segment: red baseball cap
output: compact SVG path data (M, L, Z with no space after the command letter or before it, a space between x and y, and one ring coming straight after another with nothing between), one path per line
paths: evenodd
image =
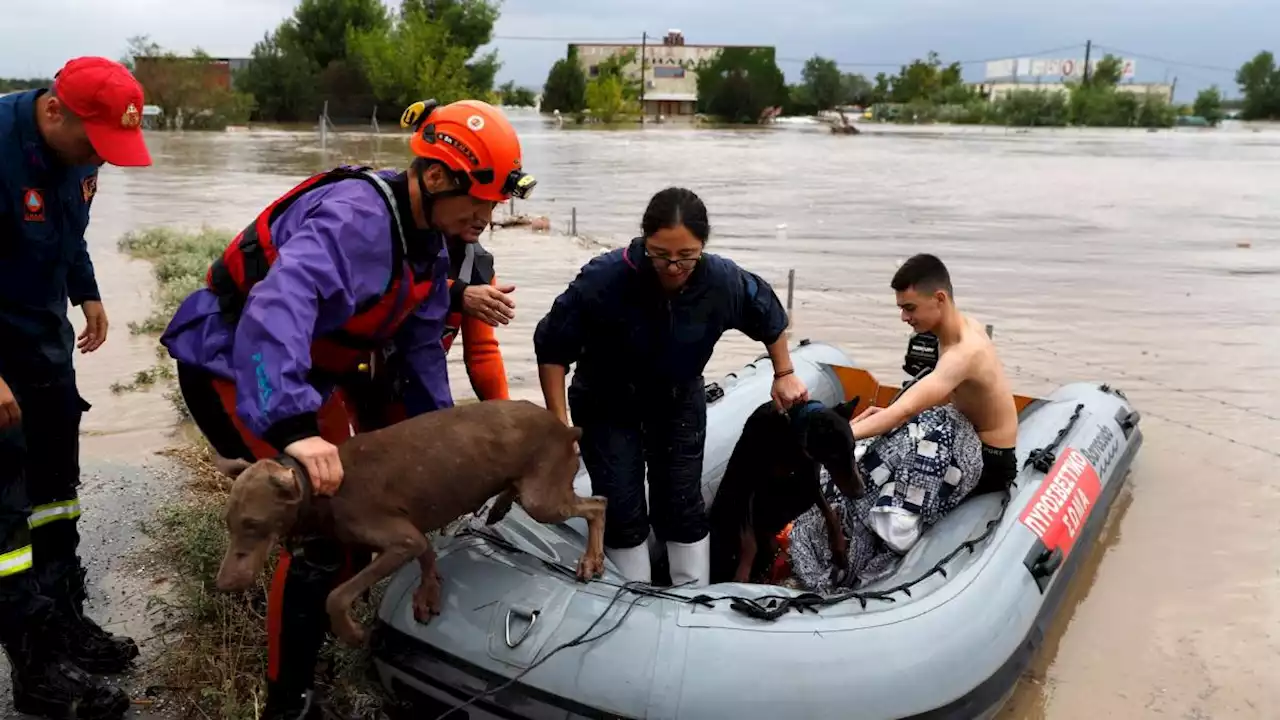
M101 57L80 57L69 61L55 76L53 90L61 102L82 121L88 138L98 155L106 162L117 166L134 167L151 165L152 161L144 140L141 127L144 90L129 70L120 63Z

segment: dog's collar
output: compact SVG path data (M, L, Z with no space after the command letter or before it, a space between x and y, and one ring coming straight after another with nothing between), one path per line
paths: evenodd
M276 462L290 469L296 473L299 479L299 483L302 497L301 501L300 516L311 503L313 498L313 488L311 479L305 468L298 460L287 454L282 453L274 459Z

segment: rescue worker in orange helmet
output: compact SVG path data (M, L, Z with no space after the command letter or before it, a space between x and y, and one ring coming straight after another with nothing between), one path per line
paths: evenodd
M370 430L353 410L381 351L392 347L401 359L404 410L410 417L452 405L442 339L450 305L448 240L475 242L488 225L495 205L513 196L526 197L535 181L522 170L520 142L514 129L500 110L482 102L463 101L441 106L430 100L407 108L401 124L413 131L410 147L416 157L407 172L341 167L313 176L268 205L231 244L209 270L206 286L184 299L160 340L178 362L179 387L196 423L219 456L247 461L285 455L298 463L316 494L332 495L344 478L336 447L356 432ZM319 718L321 714L312 692L314 668L329 622L324 606L327 593L361 561L335 542L324 537L286 538L268 598L268 694L263 718Z

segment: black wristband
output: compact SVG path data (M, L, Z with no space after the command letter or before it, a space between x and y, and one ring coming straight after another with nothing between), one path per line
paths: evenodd
M263 432L263 439L278 451L283 452L286 447L296 441L320 435L316 413L302 413L279 421Z
M792 369L785 370L783 371L774 373L774 379L780 379L789 375L793 375L795 371L793 367Z

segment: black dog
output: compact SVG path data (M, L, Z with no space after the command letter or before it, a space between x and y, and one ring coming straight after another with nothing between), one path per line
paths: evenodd
M772 560L775 535L801 514L817 503L826 518L834 557L839 566L847 564L847 544L840 525L821 488L820 469L825 466L838 490L852 498L863 496L865 487L854 460L855 443L849 423L860 398L829 408L814 400L785 414L777 412L771 401L763 404L750 415L731 456L709 512L711 531L711 582L748 582L763 575Z

